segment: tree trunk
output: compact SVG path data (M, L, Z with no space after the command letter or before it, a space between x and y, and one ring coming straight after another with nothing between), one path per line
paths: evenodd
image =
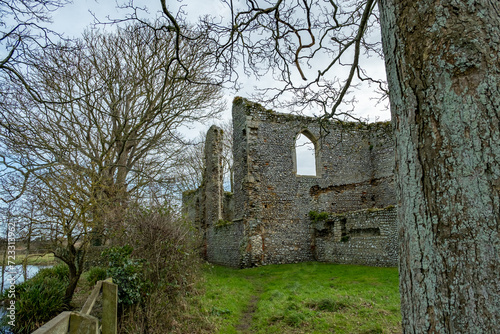
M7 232L6 234L5 243L4 247L5 247L3 254L2 263L1 280L1 284L0 291L4 291L4 285L5 271L7 264L7 257L8 241Z
M26 281L28 280L27 271L28 260L29 258L31 247L32 226L33 222L31 221L30 221L28 230L26 243L27 243L26 251L26 255L23 261L23 273L24 281Z
M389 84L392 116L396 139L396 172L399 192L400 284L402 303L403 326L405 333L500 333L500 65L500 5L498 0L380 0L382 35Z
M88 244L83 243L78 250L75 246L75 239L72 238L71 235L67 235L66 243L68 243L63 247L55 247L54 255L61 260L68 266L69 272L69 283L66 289L64 299L64 303L69 306L78 283L80 277L83 272L87 250Z
M69 284L65 292L64 301L66 305L69 305L71 301L80 278L84 268L86 253L86 249L79 249L74 252L70 259L62 260L68 265L69 269Z
M65 292L64 301L65 305L69 306L78 283L80 276L81 276L81 272L79 272L74 264L68 264L69 270L69 283L67 288Z

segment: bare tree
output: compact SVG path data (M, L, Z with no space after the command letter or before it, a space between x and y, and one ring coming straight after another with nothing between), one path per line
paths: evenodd
M55 40L61 39L61 35L47 28L46 24L51 22L51 13L70 2L70 0L0 0L0 45L3 57L0 61L0 76L2 81L10 78L14 78L24 86L28 93L32 94L34 98L40 98L37 93L29 84L25 79L23 66L26 59L30 57L31 53L39 49L53 44ZM0 94L4 93L3 89L0 89Z
M40 103L46 103L37 91L28 81L26 75L26 61L33 57L33 53L49 46L62 39L62 35L46 27L51 21L51 14L58 9L71 2L71 0L0 0L0 47L2 51L2 57L0 61L0 113L12 107L12 90L9 86L13 84L20 85L27 94ZM19 169L7 159L3 158L4 165L10 165L10 172L2 168L2 187L5 191L0 197L3 202L10 202L19 198L26 186L27 176L26 172ZM8 115L1 115L1 128L8 132L12 126ZM22 178L25 182L18 182Z
M168 31L144 29L142 25L130 25L111 33L86 32L82 40L46 48L27 63L29 83L47 103L40 103L20 85L9 85L9 103L2 105L2 127L0 135L0 156L3 160L3 170L11 182L6 183L6 195L16 197L11 188L26 189L28 183L40 200L46 203L46 221L57 228L52 233L57 246L54 254L70 266L71 282L77 282L90 238L90 231L105 238L119 227L131 196L138 196L147 185L169 182L171 163L181 150L182 139L178 132L179 127L188 123L208 119L219 113L223 106L220 86L211 80L210 59L199 56L205 45L183 41L181 45L182 66L170 60L177 54L174 35ZM69 287L66 297L70 299L76 284ZM183 67L190 68L189 75L185 74Z
M182 155L180 156L181 164L178 164L178 176L179 186L181 191L193 190L198 188L202 184L203 174L205 164L204 157L204 153L205 133L201 132L190 144L186 145Z

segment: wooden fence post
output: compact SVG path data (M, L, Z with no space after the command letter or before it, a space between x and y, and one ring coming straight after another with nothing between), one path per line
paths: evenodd
M112 279L110 278L104 281L98 281L91 294L84 305L81 312L63 312L32 333L33 334L102 334L117 334L118 287L116 284L112 283ZM99 329L99 319L90 315L93 307L97 299L102 291L102 303L103 307L101 325Z
M105 280L107 281L103 281L102 290L103 309L102 320L102 334L117 334L117 315L118 293L118 286L110 280Z

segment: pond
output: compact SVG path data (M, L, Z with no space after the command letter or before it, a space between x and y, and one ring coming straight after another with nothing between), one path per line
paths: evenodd
M9 266L6 270L4 277L3 291L2 292L9 288L10 284L9 279L14 276L16 285L24 282L23 267L22 265L16 265L14 266ZM38 271L44 268L49 268L53 265L27 265L27 279L31 278L38 273ZM13 267L14 267L14 271L12 273L6 271Z

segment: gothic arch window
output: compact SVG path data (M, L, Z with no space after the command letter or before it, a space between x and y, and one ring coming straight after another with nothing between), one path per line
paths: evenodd
M294 153L294 170L296 175L307 176L318 176L317 170L318 162L318 154L317 141L312 134L308 130L304 130L297 135L295 140Z

